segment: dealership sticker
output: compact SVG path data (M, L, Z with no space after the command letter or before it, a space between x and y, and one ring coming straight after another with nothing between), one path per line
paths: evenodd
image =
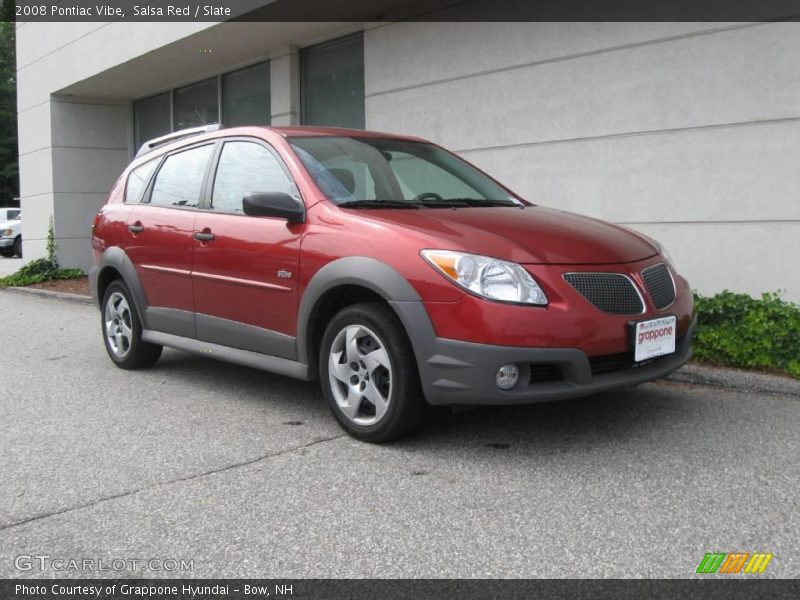
M637 323L635 333L635 361L640 361L675 352L676 328L676 316L670 316Z

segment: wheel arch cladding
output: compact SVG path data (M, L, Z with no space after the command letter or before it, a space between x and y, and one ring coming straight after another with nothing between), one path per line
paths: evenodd
M353 286L365 289L389 304L400 319L412 344L416 355L419 351L417 340L421 335L433 336L433 329L419 295L407 280L396 270L385 263L369 257L346 257L328 263L313 276L306 288L300 303L298 314L297 348L299 362L311 365L316 364L316 349L312 348L313 323L315 316L322 306L326 297L331 291L348 286ZM421 357L417 356L418 364Z
M135 307L140 322L146 329L145 314L147 306L146 297L134 265L125 252L120 247L112 247L105 250L94 277L95 281L92 285L96 293L98 305L101 305L105 289L115 279L114 274L118 274L125 283L133 296Z

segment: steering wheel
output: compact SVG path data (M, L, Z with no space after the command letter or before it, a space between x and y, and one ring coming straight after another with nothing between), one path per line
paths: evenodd
M412 201L418 201L435 200L439 201L443 199L442 196L434 192L423 192L414 197Z

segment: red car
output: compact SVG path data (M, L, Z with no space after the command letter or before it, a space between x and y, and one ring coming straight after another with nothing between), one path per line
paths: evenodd
M571 398L647 382L672 372L690 359L694 324L692 292L656 242L641 234L598 220L531 204L456 155L421 139L356 130L303 127L208 127L181 131L147 143L118 180L93 224L91 286L101 309L103 341L116 366L132 370L156 363L164 345L306 380L318 380L337 420L350 434L367 441L386 441L407 434L423 424L431 406L516 404Z

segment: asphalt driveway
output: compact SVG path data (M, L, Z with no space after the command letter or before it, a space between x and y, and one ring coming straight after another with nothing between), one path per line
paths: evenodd
M168 350L154 369L130 373L113 368L101 344L98 311L91 306L0 290L2 353L0 372L0 577L103 575L16 569L15 556L40 555L66 559L193 559L193 572L143 574L213 577L692 577L705 552L766 551L775 554L764 576L800 577L800 396L752 393L666 382L571 402L475 411L450 416L418 438L387 446L370 446L345 437L329 415L314 385Z

